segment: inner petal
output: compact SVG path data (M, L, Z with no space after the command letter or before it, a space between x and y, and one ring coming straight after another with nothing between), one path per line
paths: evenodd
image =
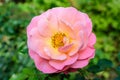
M60 19L59 18L58 25L58 30L61 32L65 32L66 34L66 36L68 36L73 39L75 38L74 34L74 30L73 32L71 25L72 27L72 25L64 20Z
M57 60L64 60L68 57L67 56L66 54L63 54L59 52L55 49L53 47L47 46L48 47L44 47L44 51L46 54L47 55L50 57L52 58L50 59Z

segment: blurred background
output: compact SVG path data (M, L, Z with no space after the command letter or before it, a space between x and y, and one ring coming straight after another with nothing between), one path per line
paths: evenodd
M0 0L0 80L61 80L111 80L120 80L120 0ZM56 7L60 7L58 6L66 7L73 6L77 8L79 10L88 14L91 19L93 23L93 32L95 33L97 37L97 41L95 46L96 50L96 54L95 58L91 60L88 66L83 69L82 69L77 72L68 74L69 75L58 74L62 77L58 79L57 75L51 75L43 74L37 70L36 69L33 62L30 58L27 52L27 48L26 41L27 37L26 36L26 28L33 16L39 15L43 12L51 8Z

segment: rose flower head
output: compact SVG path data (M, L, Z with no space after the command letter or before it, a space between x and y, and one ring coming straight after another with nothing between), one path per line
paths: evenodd
M94 45L96 41L96 37L94 33L92 33L92 23L90 19L86 13L80 12L74 8L72 7L62 8L64 7L56 7L58 8L53 8L33 18L30 23L27 27L27 42L30 56L34 61L36 68L44 73L51 73L68 72L77 69L85 67L87 65L88 65L90 59L94 58L95 52Z

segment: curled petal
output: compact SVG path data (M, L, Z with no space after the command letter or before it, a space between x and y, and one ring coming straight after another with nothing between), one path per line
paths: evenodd
M68 53L66 52L70 51L71 47L72 49L73 44L70 44L63 46L58 49L58 51L62 52L63 53Z
M72 44L73 44L71 49L68 54L69 56L73 56L74 54L78 53L79 49L82 49L80 48L84 45L83 44L82 42L73 40Z

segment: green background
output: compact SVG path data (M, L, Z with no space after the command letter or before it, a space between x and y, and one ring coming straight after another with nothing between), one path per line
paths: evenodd
M0 0L0 80L120 80L120 0ZM88 14L91 19L93 23L93 31L96 35L97 39L96 45L95 43L96 53L95 58L90 61L89 65L84 68L77 71L78 72L71 73L64 75L63 73L57 74L52 74L50 75L41 73L41 72L36 69L32 59L30 59L30 58L27 51L27 45L26 38L27 40L26 33L26 28L33 16L39 15L43 12L51 8L56 7L60 7L58 6L66 7L73 6L77 8L79 10Z

